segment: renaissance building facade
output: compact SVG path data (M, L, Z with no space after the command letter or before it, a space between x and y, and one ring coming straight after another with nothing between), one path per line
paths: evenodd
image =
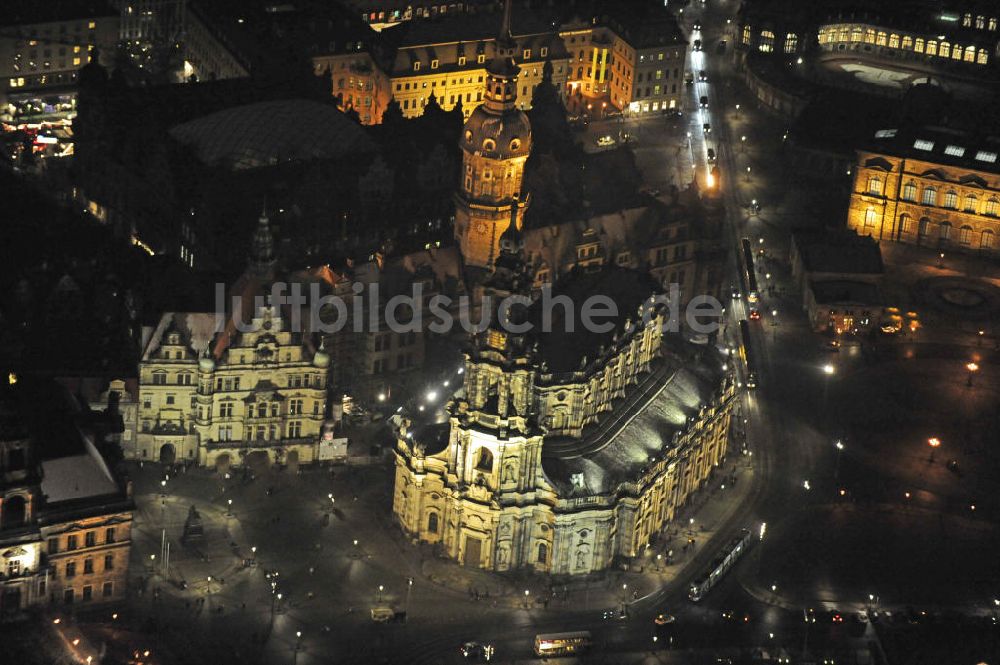
M139 426L135 455L139 459L190 463L218 467L249 462L306 463L314 461L326 408L327 377L331 356L306 333L291 330L289 314L267 300L275 266L273 244L267 217L261 217L255 237L250 268L231 289L237 306L224 314L166 312L150 336L139 365Z
M862 235L938 249L971 251L996 257L1000 251L1000 166L998 162L1000 142L939 129L881 129L867 147L858 151L847 225Z

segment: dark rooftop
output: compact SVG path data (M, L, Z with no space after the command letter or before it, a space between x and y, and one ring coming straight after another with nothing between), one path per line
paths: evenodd
M663 291L648 273L616 267L606 266L594 272L577 268L553 284L552 299L567 295L574 304L571 321L567 321L565 307L552 303L550 332L539 332L538 337L540 354L550 372L559 373L579 370L585 358L588 363L600 357L602 349L610 349L616 335L622 334L627 320L638 322L637 309L653 295ZM614 303L613 316L588 315L596 325L614 323L612 330L601 333L587 330L582 322L583 301L600 295ZM543 331L543 306L540 298L532 306L533 329ZM602 306L595 311L604 311Z
M813 230L798 230L793 232L793 242L801 258L804 267L807 272L881 275L884 271L880 249L876 241L869 236L860 236L853 231L845 229L831 230Z
M879 288L871 283L847 280L820 280L816 281L810 280L809 285L815 300L818 304L841 304L850 303L875 306L880 306L884 304Z
M0 25L24 25L34 23L41 23L67 21L78 19L119 15L117 11L111 8L110 4L103 0L4 0L0 14Z

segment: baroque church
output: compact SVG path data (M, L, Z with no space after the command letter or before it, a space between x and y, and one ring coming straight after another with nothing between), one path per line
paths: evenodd
M734 379L720 364L705 361L679 338L662 335L667 313L657 296L663 293L658 281L645 272L606 265L595 270L578 268L558 279L552 289L578 306L565 316L574 320L549 332L514 333L505 322L538 323L543 313L538 302L505 311L505 321L494 307L488 328L473 337L464 355L463 382L439 415L414 414L399 419L393 511L403 531L415 541L434 544L444 555L465 565L499 571L525 569L554 574L586 574L638 555L725 458L736 391ZM522 173L531 148L531 129L527 116L516 107L518 75L508 1L495 57L488 68L486 102L473 112L462 131L463 173L456 199L456 237L467 267L485 269L481 294L497 298L517 294L529 303L534 279L524 254ZM582 328L578 305L594 294L610 298L618 307L609 330L600 333Z

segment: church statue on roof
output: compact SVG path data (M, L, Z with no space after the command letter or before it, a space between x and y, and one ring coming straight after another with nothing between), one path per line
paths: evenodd
M521 69L514 61L516 43L511 34L511 0L506 1L500 34L496 42L496 54L486 70L484 102L473 111L463 128L460 143L463 154L462 178L455 196L455 234L466 266L490 270L499 255L500 237L513 215L519 230L522 226L527 203L521 196L524 167L530 153L532 141L530 121L517 104L518 81Z

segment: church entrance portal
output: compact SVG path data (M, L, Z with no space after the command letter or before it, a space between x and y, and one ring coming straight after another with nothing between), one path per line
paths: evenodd
M472 567L480 567L482 559L482 540L474 537L468 536L466 541L463 564Z

